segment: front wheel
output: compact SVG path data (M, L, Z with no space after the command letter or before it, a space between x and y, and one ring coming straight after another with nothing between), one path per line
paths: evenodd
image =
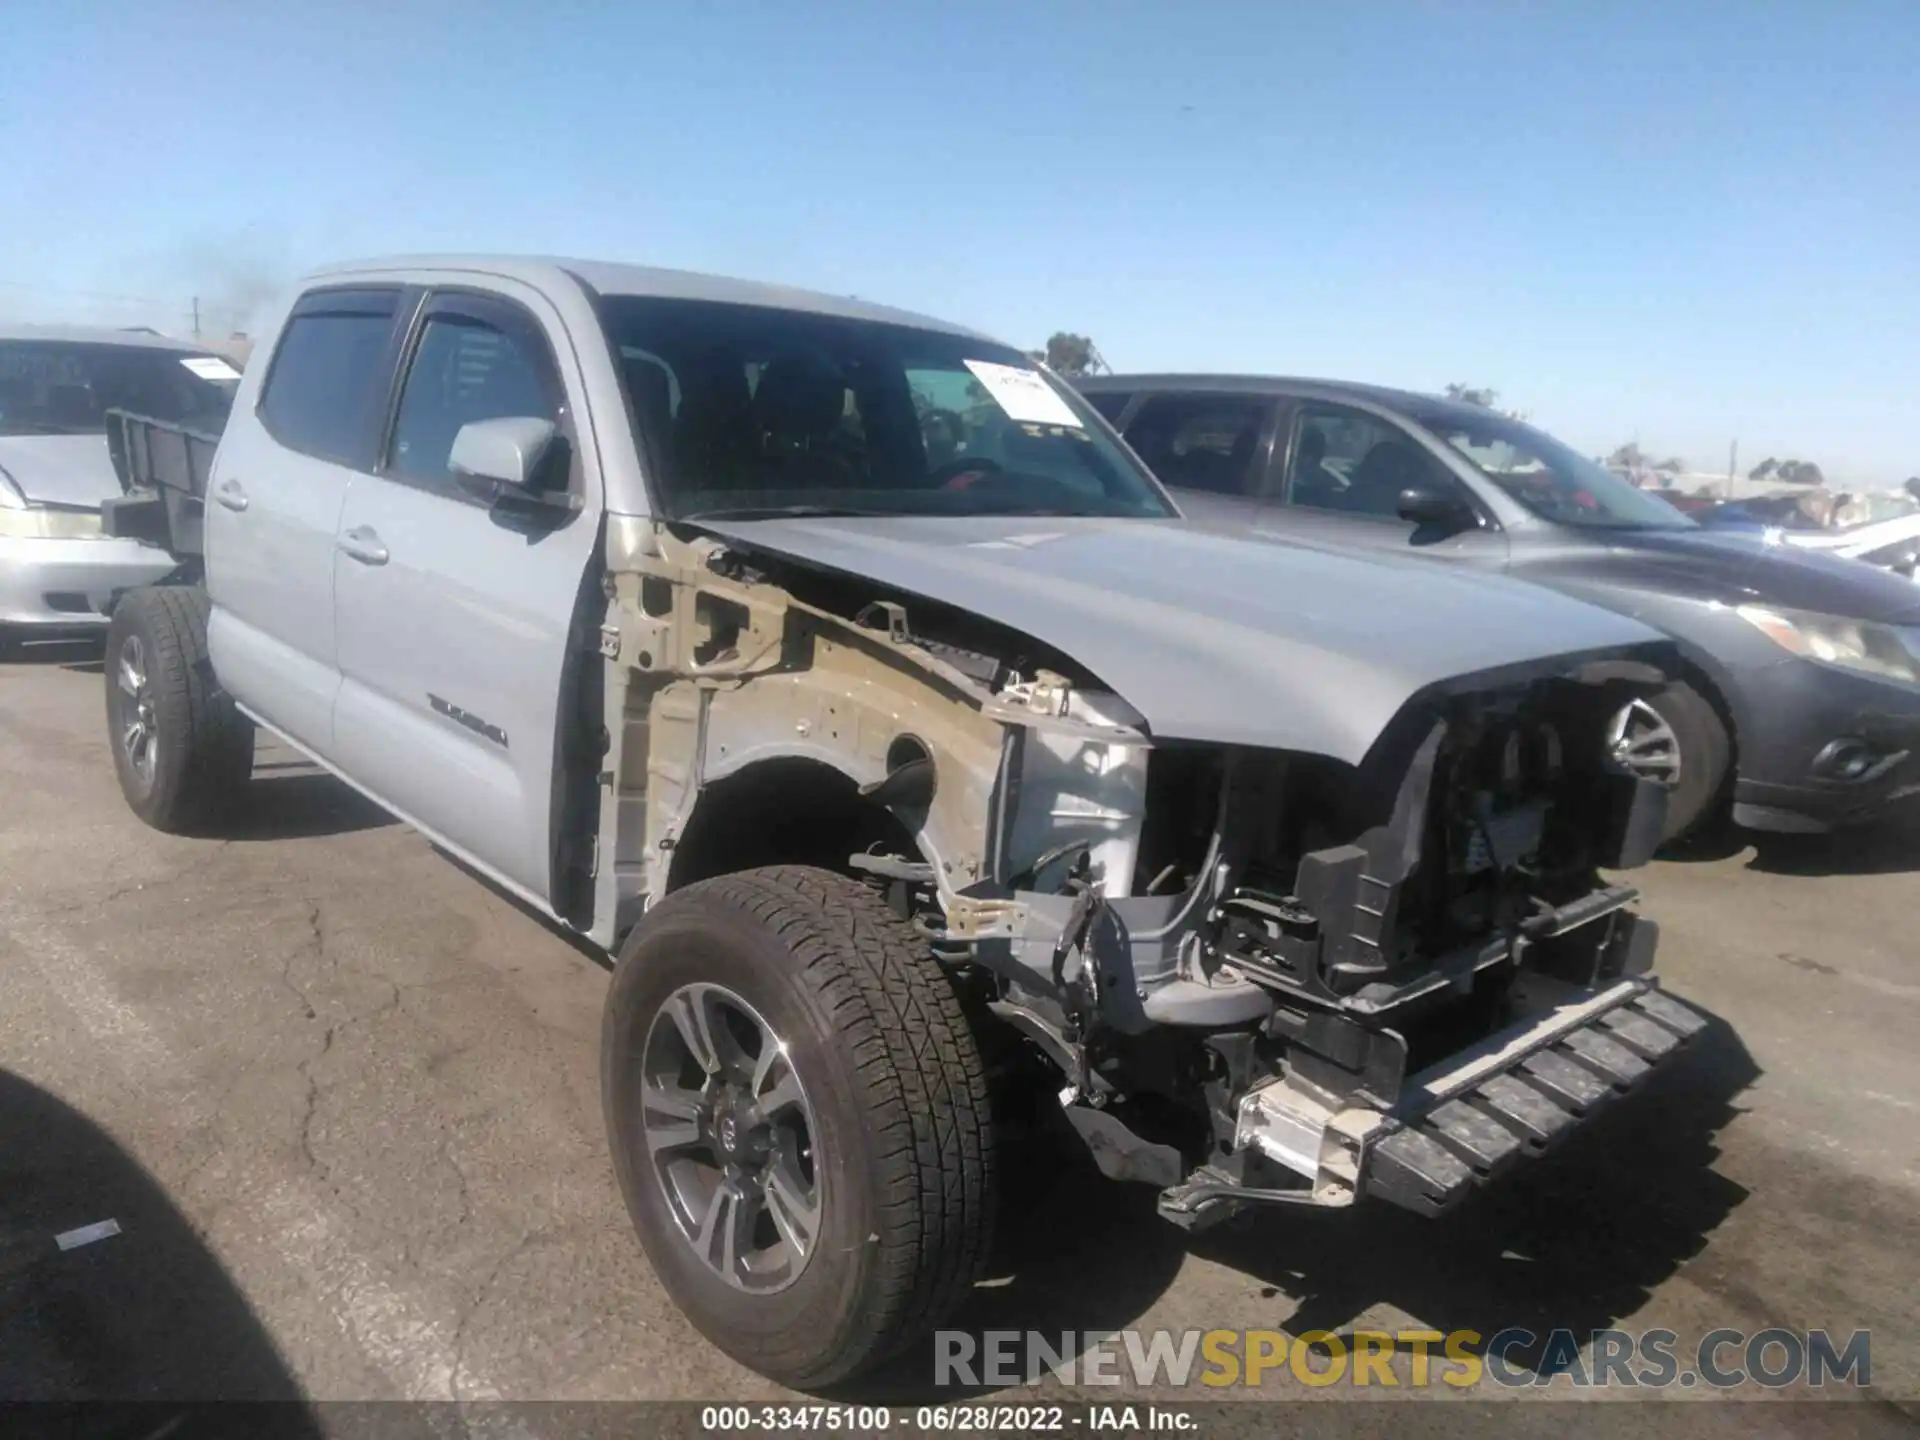
M952 982L921 940L861 883L817 868L769 867L706 880L670 895L646 915L617 967L605 1011L602 1057L603 1099L620 1187L655 1272L684 1313L717 1347L763 1375L801 1389L822 1389L871 1368L936 1326L977 1280L990 1243L994 1146L984 1068Z
M1628 702L1611 720L1606 743L1613 758L1633 773L1661 785L1669 794L1663 841L1669 843L1686 837L1709 819L1723 797L1730 767L1732 746L1729 733L1711 703L1685 682L1675 681L1653 696Z
M159 587L133 591L114 609L103 662L109 739L122 792L130 807L146 823L165 832L184 833L215 821L236 802L252 770L255 730L215 681L208 661L206 635L209 605L205 592L191 587Z

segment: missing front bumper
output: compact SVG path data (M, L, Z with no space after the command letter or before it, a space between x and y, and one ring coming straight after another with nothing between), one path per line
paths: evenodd
M1610 1101L1633 1089L1707 1027L1705 1018L1638 977L1620 982L1600 995L1499 1036L1465 1057L1456 1057L1413 1079L1391 1117L1396 1127L1370 1145L1365 1162L1364 1191L1419 1214L1439 1214L1520 1160L1549 1150Z
M1385 1112L1357 1109L1315 1114L1279 1085L1246 1097L1236 1148L1253 1148L1308 1182L1296 1188L1255 1188L1205 1167L1160 1195L1160 1214L1185 1228L1203 1228L1251 1204L1349 1205L1365 1193L1426 1216L1442 1213L1522 1160L1548 1151L1610 1101L1635 1088L1706 1028L1706 1019L1637 976L1619 981L1598 994L1568 999L1409 1079L1395 1107Z

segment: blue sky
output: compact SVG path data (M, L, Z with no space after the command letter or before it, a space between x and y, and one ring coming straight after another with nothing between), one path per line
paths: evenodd
M640 260L805 285L934 312L1031 346L1059 327L1090 333L1115 367L1321 373L1432 388L1453 380L1492 386L1544 426L1593 451L1631 438L1705 468L1793 453L1850 482L1891 483L1920 471L1920 7L1911 0L1543 4L1083 3L526 3L9 0L0 75L0 315L182 326L193 294L216 326L307 265L374 252L507 249Z

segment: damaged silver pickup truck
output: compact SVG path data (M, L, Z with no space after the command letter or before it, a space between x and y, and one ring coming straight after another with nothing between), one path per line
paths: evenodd
M311 277L270 328L219 437L119 414L110 436L127 495L108 505L108 527L170 546L177 583L131 593L114 614L106 663L107 714L122 789L140 817L166 830L214 829L249 777L255 725L268 727L544 914L615 954L601 1065L611 1152L632 1218L662 1282L702 1331L746 1365L803 1388L838 1383L913 1342L964 1297L988 1258L1000 1130L1038 1093L1110 1176L1153 1184L1169 1221L1199 1227L1247 1206L1349 1206L1368 1196L1432 1214L1558 1140L1703 1026L1648 977L1656 931L1600 873L1642 864L1661 832L1663 792L1609 762L1602 731L1627 698L1663 684L1664 642L1631 620L1495 577L1207 535L1188 526L1136 459L1084 402L1014 350L958 328L857 302L630 266L458 258L365 263Z

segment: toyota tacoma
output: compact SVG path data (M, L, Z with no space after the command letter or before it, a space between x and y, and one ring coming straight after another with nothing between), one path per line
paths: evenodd
M625 265L452 257L362 263L311 276L274 320L218 435L119 412L111 437L126 492L108 506L108 528L169 546L174 583L133 592L115 609L105 663L107 716L121 787L136 814L162 830L212 830L249 780L255 726L279 735L537 910L617 957L603 1022L603 1100L618 1182L654 1269L696 1326L744 1364L804 1389L839 1383L922 1336L981 1276L995 1219L998 1136L1035 1096L1109 1176L1152 1184L1169 1221L1198 1228L1248 1206L1347 1207L1368 1198L1435 1214L1551 1145L1677 1050L1705 1022L1650 979L1655 932L1615 873L1643 863L1662 834L1664 791L1610 757L1608 717L1667 682L1669 646L1635 621L1501 577L1227 537L1194 528L1087 402L1016 350L954 326L857 301Z

